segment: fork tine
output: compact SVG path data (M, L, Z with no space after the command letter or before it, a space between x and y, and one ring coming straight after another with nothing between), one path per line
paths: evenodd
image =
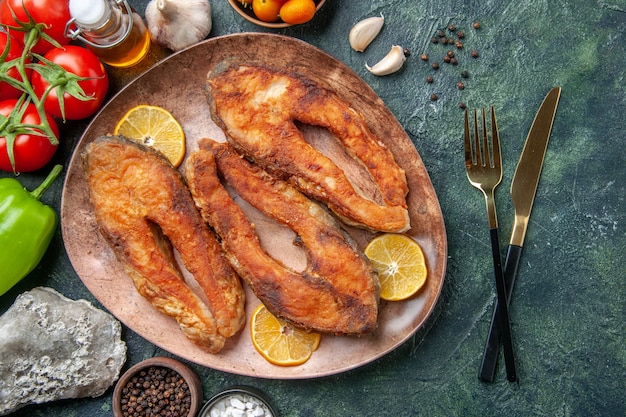
M483 165L483 160L481 151L480 146L480 140L478 126L477 112L475 108L474 110L474 142L476 162L479 165Z
M501 159L500 142L495 111L494 107L491 105L491 123L492 139L493 159L495 168L501 167L502 163Z
M469 114L466 108L464 118L464 148L466 168L473 164L472 148L471 141L470 129L469 124Z
M490 156L490 150L487 131L486 118L486 114L484 106L482 109L482 138L483 146L482 161L482 165L488 167L493 167Z

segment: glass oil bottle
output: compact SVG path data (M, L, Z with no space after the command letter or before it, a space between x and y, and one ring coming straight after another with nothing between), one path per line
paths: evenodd
M129 67L138 63L145 57L150 48L150 34L141 17L133 10L126 0L70 0L69 6L72 19L66 24L66 36L80 40L99 57L102 62L115 67Z

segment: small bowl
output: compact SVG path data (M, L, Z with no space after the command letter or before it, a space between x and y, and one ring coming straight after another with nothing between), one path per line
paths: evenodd
M254 14L251 6L245 7L242 3L237 0L228 0L229 3L235 11L241 15L245 19L257 25L268 28L284 28L289 27L294 25L290 24L280 21L276 22L265 22L257 18ZM326 0L315 0L316 6L316 14L318 11L322 7Z
M237 386L228 389L212 397L202 408L197 417L211 417L211 411L218 408L226 401L228 401L232 398L236 398L243 403L248 402L254 402L264 409L265 413L262 417L278 417L270 402L262 392L252 387L246 386Z
M181 362L171 358L165 357L153 357L145 360L133 366L124 373L117 383L114 390L112 403L113 407L113 413L115 417L123 417L122 406L123 389L131 379L142 371L147 371L151 368L164 368L168 370L172 370L179 374L184 380L188 387L191 399L189 413L185 416L180 417L195 417L199 411L203 398L203 394L202 385L197 375L191 369Z

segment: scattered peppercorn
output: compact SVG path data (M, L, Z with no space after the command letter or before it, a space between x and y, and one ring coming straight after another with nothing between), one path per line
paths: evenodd
M404 48L403 51L404 56L408 58L411 54L410 50L408 48Z
M435 44L448 45L444 51L443 59L431 63L432 70L439 70L442 62L448 64L456 66L466 55L460 54L461 50L467 47L464 40L467 33L459 29L455 23L450 23L446 26L436 30L431 39L431 43ZM452 81L458 90L464 90L465 86L464 81ZM475 49L466 48L470 51L469 54L472 58L478 58L480 53ZM466 79L471 76L467 70L460 71L461 79ZM473 21L470 26L477 30L482 26L478 21ZM439 96L434 93L430 95L430 100L435 101L439 100ZM426 83L430 84L434 82L433 76L426 76ZM421 55L423 61L429 61L429 56L426 52ZM466 109L465 103L459 102L459 108Z
M185 381L174 369L153 366L139 372L129 380L122 390L121 402L122 414L126 417L155 416L185 417L189 414L191 403L190 389Z
M466 107L466 103L462 102L459 102L458 107L461 109L465 109Z

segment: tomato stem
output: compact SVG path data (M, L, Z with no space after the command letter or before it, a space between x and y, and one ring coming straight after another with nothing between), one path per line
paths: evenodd
M16 83L23 92L27 94L29 99L35 106L38 112L40 120L40 124L38 127L48 138L53 145L58 145L58 139L48 123L48 118L44 108L43 100L40 99L35 93L26 71L26 61L30 53L30 49L38 41L38 30L34 28L30 30L25 38L25 43L22 55L18 58L18 62L15 66L23 81ZM5 128L8 122L3 124L1 131Z

